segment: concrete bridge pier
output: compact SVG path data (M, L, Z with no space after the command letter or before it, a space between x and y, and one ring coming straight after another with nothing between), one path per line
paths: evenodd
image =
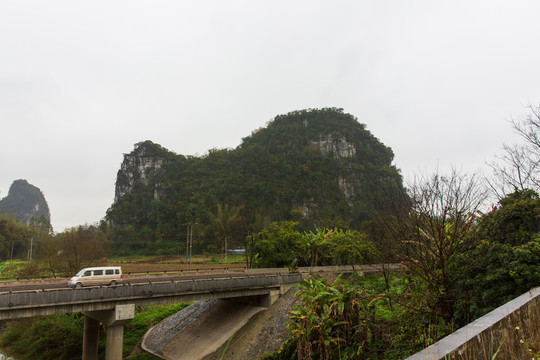
M115 305L114 309L97 311L88 311L83 313L85 316L82 360L98 360L98 340L99 322L105 324L107 328L106 341L106 345L105 360L121 360L122 356L124 325L134 318L134 304L128 304L126 305Z
M98 360L98 343L99 321L95 319L85 315L84 323L83 342L83 347L82 360Z

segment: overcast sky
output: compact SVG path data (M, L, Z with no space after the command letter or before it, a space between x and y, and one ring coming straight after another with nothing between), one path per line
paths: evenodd
M178 154L202 155L212 148L236 148L241 140L279 114L307 108L337 107L354 116L395 153L395 164L407 178L416 172L454 167L487 172L485 163L501 153L501 144L516 141L508 121L526 114L525 104L540 104L540 2L536 0L368 1L294 1L177 1L49 1L1 0L0 5L0 199L6 196L13 180L24 179L42 190L48 202L55 231L101 220L113 200L116 175L124 156L140 141L151 140Z

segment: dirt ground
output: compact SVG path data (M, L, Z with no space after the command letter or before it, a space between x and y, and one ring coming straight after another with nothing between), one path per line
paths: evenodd
M209 263L211 259L203 257L194 257L191 264L186 263L185 259L180 259L176 256L162 256L149 260L147 259L139 261L119 262L108 262L107 266L121 266L124 274L135 273L158 272L164 272L162 271L172 272L204 270L219 269L238 269L245 268L246 265L243 263L223 264Z

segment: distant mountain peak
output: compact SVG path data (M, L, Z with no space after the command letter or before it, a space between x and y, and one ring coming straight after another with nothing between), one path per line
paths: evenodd
M130 154L124 154L124 159L118 172L115 188L115 202L118 202L125 195L131 192L136 184L141 184L145 186L149 185L151 180L159 175L162 167L170 158L176 155L161 146L148 140L135 144L134 149Z
M31 218L34 217L38 219L43 216L50 221L50 211L46 200L41 190L24 179L20 179L14 181L11 185L7 196L0 201L0 214L7 214L12 215L18 220L23 223L28 223Z

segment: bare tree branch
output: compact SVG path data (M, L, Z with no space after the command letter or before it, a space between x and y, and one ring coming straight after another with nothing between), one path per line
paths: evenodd
M523 190L529 188L536 191L540 190L540 107L535 107L529 104L529 114L517 120L511 121L514 132L520 136L523 141L523 144L503 145L503 154L496 157L497 160L488 164L492 169L495 180L488 181L490 186L500 200L507 194L516 190Z
M430 176L418 175L407 187L407 193L394 201L395 207L389 214L379 216L377 220L386 233L399 248L402 262L413 275L418 276L427 284L430 295L425 297L432 299L433 312L446 318L451 318L456 297L453 291L456 282L467 269L459 264L459 256L476 243L476 216L486 200L487 192L476 174L468 175L453 170L449 175L434 174Z

